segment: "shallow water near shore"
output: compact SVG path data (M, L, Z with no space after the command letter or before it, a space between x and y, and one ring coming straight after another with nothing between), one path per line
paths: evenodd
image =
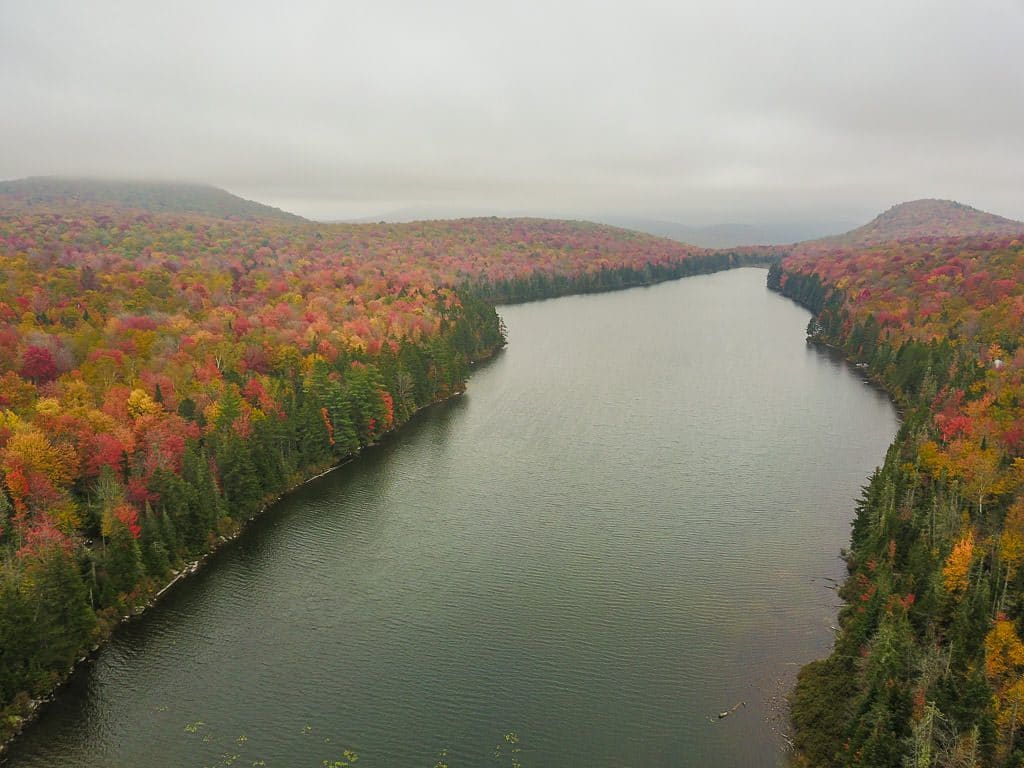
M809 313L766 289L764 270L743 269L627 291L559 299L500 309L509 329L510 348L474 372L466 395L423 413L391 440L288 496L138 621L124 627L91 665L82 668L10 751L9 766L318 766L356 751L360 766L433 766L443 749L450 766L510 765L513 742L522 766L768 766L782 763L786 725L783 699L801 663L828 653L838 598L829 587L844 574L838 551L847 543L854 500L898 428L893 405L840 359L803 341Z

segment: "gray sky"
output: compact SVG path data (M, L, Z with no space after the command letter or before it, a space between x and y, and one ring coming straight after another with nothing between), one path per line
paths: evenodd
M696 224L823 217L863 220L896 202L921 197L947 197L1024 220L1024 0L723 0L654 2L383 0L323 2L64 2L0 0L0 179L43 174L136 176L208 182L310 217L343 218L374 215L402 207L585 216L613 214L666 218Z

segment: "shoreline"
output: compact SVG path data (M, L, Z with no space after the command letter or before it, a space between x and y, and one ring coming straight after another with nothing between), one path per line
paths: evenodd
M822 339L808 336L805 341L810 345L829 350L844 362L851 372L857 375L866 384L887 397L895 409L899 423L903 423L905 416L905 408L888 389L880 378L871 374L864 363L855 361L841 348Z
M905 405L899 401L878 376L872 375L863 361L856 361L840 347L817 336L806 335L805 340L809 344L830 350L840 358L868 384L878 391L885 394L889 399L896 411L901 425L905 417ZM768 286L769 290L790 301L811 313L814 318L817 314L814 309L806 303L788 294L782 289L778 289Z
M45 695L29 699L23 712L10 715L19 719L10 734L0 736L0 766L6 766L9 747L39 719L72 678L95 660L111 641L121 626L139 620L178 586L199 571L228 545L240 538L243 533L250 529L253 522L267 513L287 496L339 469L356 461L371 449L375 449L399 435L404 428L429 409L448 403L464 395L466 388L464 384L463 388L419 408L400 426L392 429L346 458L288 487L265 502L255 513L237 522L237 528L230 535L217 537L213 546L200 556L183 564L179 571L171 571L172 577L142 604L134 606L130 612L117 618L93 647L78 658ZM473 369L479 364L491 360L506 347L501 346L469 362Z
M121 626L141 618L183 582L200 570L227 545L239 538L257 518L261 517L288 495L321 478L357 460L369 449L377 447L400 434L403 428L429 409L452 401L465 394L468 378L462 388L419 408L400 426L391 430L336 464L321 469L311 476L295 483L269 499L252 515L237 522L237 528L226 536L218 536L213 546L200 556L183 564L179 571L171 571L172 577L142 603L116 618L105 631L102 637L67 669L45 695L28 699L23 710L9 716L19 718L11 733L0 736L0 768L6 766L9 747L42 716L48 705L52 703L72 677L97 658ZM743 268L767 269L767 263L731 265L709 271L658 279L638 284L591 290L577 290L566 293L557 292L547 296L503 302L494 307L513 306L553 299L650 287L663 283ZM507 343L489 350L469 361L470 371L490 362L507 347Z
M825 350L831 355L841 359L851 374L857 375L862 381L873 389L885 395L895 410L898 428L886 449L886 453L896 444L906 417L906 405L901 403L880 377L873 375L869 370L866 362L854 360L844 349L817 336L805 335L806 344ZM785 768L798 768L804 765L803 753L797 748L795 741L796 732L793 726L791 696L796 689L795 685L786 693L786 717L789 733L783 737L787 743ZM798 674L810 664L831 658L839 632L839 609L837 609L835 624L831 627L833 634L831 647L827 655L801 665ZM815 310L804 302L788 294L782 289L769 286L768 289L811 313L812 317L818 316ZM848 564L849 548L853 542L848 538L847 542L840 546L837 554L844 564L844 582L851 576ZM864 479L870 482L870 475Z

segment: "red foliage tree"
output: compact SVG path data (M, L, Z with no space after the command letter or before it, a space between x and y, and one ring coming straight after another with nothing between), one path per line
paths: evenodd
M37 384L48 382L56 378L59 372L56 364L51 353L47 348L33 345L26 348L22 356L22 362L20 373L22 377Z

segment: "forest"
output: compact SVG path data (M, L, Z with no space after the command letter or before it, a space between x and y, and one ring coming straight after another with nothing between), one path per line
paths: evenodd
M808 338L839 348L891 394L902 411L902 425L880 468L871 476L858 503L846 560L850 575L839 591L844 603L833 654L804 668L790 700L799 765L926 768L932 766L1020 766L1024 759L1024 447L1024 224L1009 229L1004 221L966 233L927 235L915 230L911 239L886 239L869 227L862 235L798 246L769 273L769 286L811 309Z
M471 364L497 352L506 342L494 303L639 285L770 259L760 251L710 253L659 238L594 224L534 219L479 219L399 225L333 225L310 222L239 200L225 202L209 188L132 189L121 186L52 188L34 182L0 189L0 742L18 730L44 696L125 618L141 611L161 588L289 488L356 455L408 421L419 409L463 391ZM195 214L213 195L219 216Z
M51 187L37 182L0 188L0 743L18 730L73 666L194 562L213 550L281 494L385 438L426 406L464 391L472 364L499 351L507 342L496 304L636 286L743 265L772 263L767 285L809 308L808 338L840 349L892 395L903 415L899 434L856 505L836 646L829 657L804 667L790 699L798 763L811 766L1015 766L1024 761L1024 291L1024 225L936 200L896 207L858 231L794 246L713 251L587 222L488 218L396 224L326 224L308 221L207 188Z

